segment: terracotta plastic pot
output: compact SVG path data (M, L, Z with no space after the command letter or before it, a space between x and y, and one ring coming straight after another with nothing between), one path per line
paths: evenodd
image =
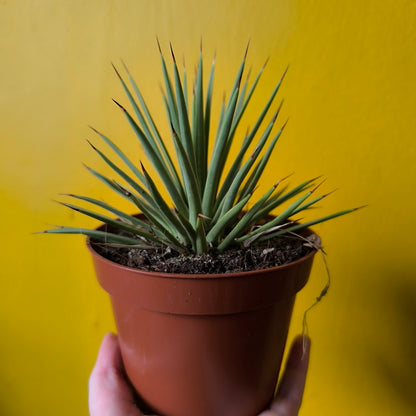
M220 275L183 275L146 272L122 266L100 256L88 241L88 246L92 255L99 283L110 295L118 333L123 361L128 377L141 398L156 414L170 416L254 416L266 408L273 397L278 376L296 294L307 282L315 251L295 262L268 270Z

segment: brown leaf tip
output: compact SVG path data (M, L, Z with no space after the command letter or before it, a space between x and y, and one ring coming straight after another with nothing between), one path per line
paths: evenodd
M172 132L175 138L179 137L178 136L174 127L172 123L172 122L170 123Z
M160 44L158 36L156 36L156 39L159 51L162 56L161 44L160 46Z
M90 125L87 126L94 132L99 135L101 134L99 131Z
M87 143L95 150L97 150L97 148L87 139L86 138Z
M125 60L120 59L121 62L124 68L124 69L129 76L130 74L130 72L125 62L123 61Z
M122 79L120 74L117 69L113 63L112 61L111 64L116 74L120 80Z
M315 189L314 187L310 192L311 193L315 192L326 180L325 178L324 180L322 180L316 187L315 185Z
M119 103L114 99L111 100L120 108L125 112L126 112L126 109Z
M282 81L284 78L289 68L289 64L284 71L281 77L280 81Z
M281 128L281 131L283 131L287 124L289 120L289 117L284 123Z
M176 64L176 60L173 50L172 44L170 42L170 49L172 57L174 63Z

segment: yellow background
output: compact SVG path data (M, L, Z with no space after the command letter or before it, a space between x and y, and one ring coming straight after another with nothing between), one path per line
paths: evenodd
M416 1L404 0L331 1L283 0L230 1L92 0L0 0L0 127L1 257L0 414L10 416L87 415L87 380L103 335L114 328L108 299L95 280L90 260L81 237L59 237L30 234L54 224L95 225L52 202L62 191L113 199L108 192L80 164L102 166L84 139L96 139L86 126L90 124L118 140L126 150L136 150L136 144L122 115L111 101L111 97L126 101L109 62L125 59L155 112L163 109L158 84L162 80L155 38L157 34L166 53L171 40L179 57L184 55L191 75L202 36L207 68L212 55L217 51L216 103L234 75L248 40L251 42L248 61L255 72L271 57L252 107L256 110L288 63L291 67L279 96L286 98L281 124L289 115L290 119L264 183L295 171L294 180L300 181L321 174L328 178L324 189L340 188L324 205L320 214L368 203L368 208L317 227L326 249L333 282L327 298L309 314L310 333L313 339L311 363L302 415L414 415L416 410L415 381L416 307L415 244L416 36ZM301 330L302 311L311 304L326 280L322 262L317 257L309 286L299 295L290 336ZM247 123L252 123L254 112L248 113Z

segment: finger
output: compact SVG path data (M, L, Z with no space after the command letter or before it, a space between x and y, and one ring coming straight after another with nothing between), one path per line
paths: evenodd
M89 407L91 416L143 416L136 406L128 384L125 377L118 341L115 335L110 333L105 335L100 348L97 359L89 380Z
M292 344L291 348L282 379L279 385L277 395L270 407L270 410L263 412L260 416L297 416L301 405L304 389L309 360L310 348L310 339L307 337L298 336Z

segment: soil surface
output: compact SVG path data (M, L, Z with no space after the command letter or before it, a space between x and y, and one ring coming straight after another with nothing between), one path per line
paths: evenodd
M108 259L122 265L148 271L167 273L200 274L209 274L230 273L264 269L286 264L301 258L313 250L312 246L304 239L291 237L280 237L261 243L254 243L248 248L235 247L222 253L212 253L200 255L187 255L179 254L168 247L151 249L123 248L106 246L98 243L93 243L94 247L99 254ZM313 235L306 238L319 247L319 237Z

